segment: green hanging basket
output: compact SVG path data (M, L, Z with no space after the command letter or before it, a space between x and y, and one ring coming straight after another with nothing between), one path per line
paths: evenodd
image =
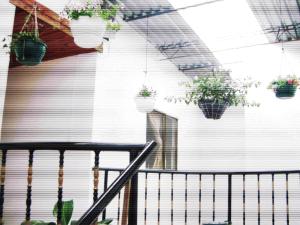
M290 98L294 97L296 92L297 88L295 85L291 85L287 84L287 85L280 87L278 87L274 90L277 98Z
M25 39L20 39L16 42L14 47L13 49L16 56L16 60L23 65L30 66L34 66L40 64L44 56L45 56L47 45L41 41L37 40L34 40L30 38L23 38Z

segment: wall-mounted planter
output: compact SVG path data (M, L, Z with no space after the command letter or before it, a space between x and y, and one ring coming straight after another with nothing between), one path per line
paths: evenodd
M276 88L274 91L276 95L277 98L286 99L294 97L297 89L297 87L293 85L287 85L285 86Z
M212 119L216 120L221 118L221 117L225 111L227 107L227 104L223 103L222 104L218 103L216 103L208 101L198 101L198 105L199 107L202 111L204 115L207 119Z
M99 46L102 42L102 39L106 29L107 23L106 21L99 17L80 16L77 20L74 19L70 21L70 25L75 44L83 48L95 48Z
M16 56L16 60L22 64L22 65L33 66L39 64L42 60L45 55L47 47L45 43L28 38L29 39L21 39L17 41L13 49L14 52Z
M154 110L155 102L155 97L152 96L148 97L137 96L135 99L136 107L139 112L146 113L152 112Z

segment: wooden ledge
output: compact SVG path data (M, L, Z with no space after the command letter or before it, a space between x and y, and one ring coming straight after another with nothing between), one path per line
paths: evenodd
M58 14L53 11L45 6L39 3L34 0L10 0L10 3L27 12L28 13L32 12L34 3L35 4L37 4L37 17L42 21L52 26L54 27L52 28L58 29L71 36L72 36L69 25L69 21L66 19L61 18Z

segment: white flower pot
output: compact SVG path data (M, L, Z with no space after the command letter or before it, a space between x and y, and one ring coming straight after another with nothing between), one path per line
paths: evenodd
M154 110L155 102L155 98L153 97L142 97L138 96L136 98L135 97L136 107L139 112L146 113L152 112Z
M71 30L74 40L75 44L83 48L93 48L97 47L102 43L102 39L106 29L106 23L102 18L98 17L80 16L78 20L71 20L70 23Z

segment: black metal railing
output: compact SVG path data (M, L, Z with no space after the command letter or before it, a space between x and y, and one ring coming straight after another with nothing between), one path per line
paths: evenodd
M233 224L256 224L260 225L269 224L273 224L298 225L300 220L300 170L286 171L259 171L237 172L203 171L179 171L157 170L139 170L139 187L138 191L139 199L138 224L172 224L202 224L210 221L214 222L229 221ZM99 169L109 177L115 173L119 173L121 169L105 168ZM107 214L112 216L113 212L108 211Z
M26 224L30 224L31 218L32 188L34 156L36 151L51 150L59 152L58 184L57 207L57 224L61 225L62 217L63 195L64 171L65 151L93 151L95 154L93 172L94 170L94 176L93 197L94 203L90 209L85 213L79 221L77 225L89 225L94 223L100 214L107 206L116 195L118 195L122 187L131 179L131 190L130 195L128 224L137 225L137 208L138 200L136 195L138 186L138 178L135 174L155 146L155 142L151 141L144 145L114 144L90 143L58 142L44 143L46 142L32 143L1 143L0 148L2 152L2 159L0 179L0 225L5 224L3 219L4 215L5 191L6 166L7 156L10 151L19 150L28 151L27 186L26 203L25 218ZM125 170L121 172L117 179L107 188L107 180L106 185L107 190L98 198L99 172L99 154L103 151L120 151L129 152L130 158L130 164ZM105 217L105 213L103 213L103 217ZM106 174L106 180L108 179Z

